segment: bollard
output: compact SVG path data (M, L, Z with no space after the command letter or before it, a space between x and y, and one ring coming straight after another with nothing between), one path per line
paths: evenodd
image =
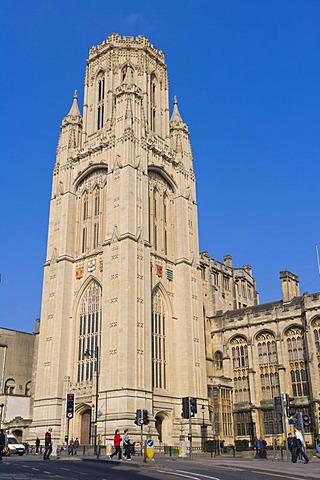
M235 446L232 446L233 454L233 458L235 458L236 449Z

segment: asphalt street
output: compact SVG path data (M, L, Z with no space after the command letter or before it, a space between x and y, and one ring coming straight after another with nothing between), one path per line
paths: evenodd
M77 457L78 458L53 459L45 462L39 457L29 455L22 457L14 457L4 458L0 468L0 480L60 479L117 480L142 480L146 479L165 480L254 480L277 480L281 479L286 480L292 479L299 480L303 478L314 479L320 479L320 463L311 461L308 465L299 464L295 465L284 462L274 462L270 460L263 462L238 460L234 459L208 459L197 458L192 461L158 457L155 462L143 463L141 457L133 458L132 462L119 462L115 460L99 460Z

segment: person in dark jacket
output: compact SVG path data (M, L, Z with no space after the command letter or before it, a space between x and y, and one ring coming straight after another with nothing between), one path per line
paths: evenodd
M45 460L50 460L50 455L52 451L52 443L51 434L52 430L53 429L49 428L45 435L45 448L43 458Z
M2 453L3 449L7 446L6 441L7 443L6 436L3 429L0 429L0 462L2 462Z
M37 437L35 442L36 450L36 454L39 454L40 442L40 441L39 437Z

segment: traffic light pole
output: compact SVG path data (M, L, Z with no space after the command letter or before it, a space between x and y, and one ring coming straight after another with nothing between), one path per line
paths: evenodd
M141 423L140 441L141 445L141 456L143 456L143 423Z
M287 461L289 461L289 453L288 442L287 431L286 418L284 404L284 395L281 395L281 403L282 417L283 431L285 436L285 440L286 450Z
M192 429L191 412L191 407L190 396L189 398L188 406L189 408L189 436L188 434L190 444L189 445L189 455L191 461L192 459Z
M69 428L70 420L68 417L67 422L67 428L66 439L66 443L68 447L69 444Z

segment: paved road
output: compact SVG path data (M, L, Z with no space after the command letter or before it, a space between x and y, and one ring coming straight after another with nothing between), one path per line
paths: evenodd
M39 457L29 455L24 457L14 457L4 458L0 468L0 480L46 480L50 479L63 480L139 480L228 480L293 480L299 480L303 478L314 479L320 479L320 463L317 463L317 459L307 465L300 464L294 465L284 462L262 461L245 461L233 459L205 459L199 458L192 461L158 457L154 463L143 464L141 457L135 457L132 462L120 462L116 460L106 461L98 461L86 458L83 462L81 458L56 459L46 462Z

